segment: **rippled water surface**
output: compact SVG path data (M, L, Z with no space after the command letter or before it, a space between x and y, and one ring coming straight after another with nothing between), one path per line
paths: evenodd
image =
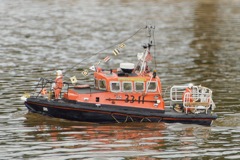
M140 0L90 0L86 1L80 0L17 0L13 1L1 0L0 5L0 117L0 159L112 159L116 160L129 159L219 159L240 159L240 105L239 101L240 87L240 1L217 0L213 1L203 0L152 0L148 1ZM24 92L31 92L40 76L55 79L54 71L61 69L67 70L73 67L65 76L65 78L75 75L84 83L91 83L92 77L83 77L80 70L90 66L106 56L111 55L113 47L96 54L103 49L125 40L146 24L155 25L155 38L156 42L155 51L157 66L157 72L162 80L163 87L166 88L174 84L184 84L191 82L209 87L213 90L214 100L217 106L215 111L220 117L209 127L195 125L159 123L97 124L67 121L30 113L25 108L20 98ZM113 57L111 61L103 67L117 67L120 61L134 62L137 53L141 51L141 45L145 42L146 32L139 32L138 34L125 42L126 46L119 57Z

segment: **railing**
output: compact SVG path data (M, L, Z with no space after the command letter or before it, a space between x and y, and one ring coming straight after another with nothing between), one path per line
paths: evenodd
M48 100L53 99L54 99L54 90L55 82L52 80L47 79L43 78L40 78L40 79L37 84L34 91L33 96L34 97L38 98L39 97L44 97L50 99ZM60 94L60 97L62 97L62 93L67 92L68 92L69 86L70 83L64 82L62 83L64 84Z
M200 86L193 86L193 89L192 87L191 92L185 92L187 86L178 86L174 85L176 86L172 86L170 90L170 106L173 106L177 104L182 105L184 110L187 115L188 112L197 113L195 114L205 111L203 112L207 113L208 109L214 109L215 105L212 99L212 90L211 90L208 88Z
M183 105L185 109L185 113L187 114L188 112L197 113L198 113L199 110L204 110L206 114L208 110L211 106L211 93L203 93L193 94L188 92L183 95Z

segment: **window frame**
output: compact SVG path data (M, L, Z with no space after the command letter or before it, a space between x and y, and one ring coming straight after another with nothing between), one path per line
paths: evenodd
M135 81L134 84L134 90L137 92L141 92L145 91L145 85L144 81ZM143 90L137 90L136 87L136 83L142 83L143 85Z
M113 92L121 92L121 83L118 81L110 81L110 91ZM119 85L119 90L113 90L112 85L114 83L118 83Z
M125 92L133 92L133 85L132 81L122 81L122 91ZM124 84L131 84L131 90L125 90L124 88Z
M99 80L95 78L94 81L94 87L97 89L99 89Z
M98 82L98 86L99 90L106 90L107 88L106 84L106 80L102 79L99 79ZM102 88L100 84L101 81L105 83L105 88Z
M158 87L158 85L157 81L147 81L146 86L147 84L146 88L148 92L156 92ZM148 83L155 83L156 85L156 86L154 90L150 89L149 88L150 84Z

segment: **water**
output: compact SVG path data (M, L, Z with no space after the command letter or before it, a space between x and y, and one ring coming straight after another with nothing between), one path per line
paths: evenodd
M40 1L26 0L18 0L14 1L1 0L0 7L0 103L0 159L108 159L112 160L133 159L149 159L240 159L240 117L239 113L240 77L240 49L239 45L240 39L240 1L218 0L214 1L198 0L194 1L188 0L175 1L171 0L130 1L90 0L86 1L68 0L55 1L51 0ZM196 125L157 123L101 124L92 124L80 122L75 122L38 115L28 112L20 98L24 92L31 92L39 77L55 78L54 71L58 69L68 69L75 66L73 70L68 72L65 78L75 75L84 83L91 83L91 77L83 77L79 68L83 69L90 66L106 56L111 55L114 47L101 52L98 56L93 56L99 51L129 37L141 27L147 24L152 24L156 26L155 32L157 65L157 73L162 79L162 83L165 88L174 84L184 84L191 82L209 87L213 90L214 100L217 106L215 111L220 117L209 127ZM146 34L142 32L125 42L126 47L121 56L115 57L106 65L101 67L117 67L119 62L124 61L134 62L136 54L141 51L140 47Z

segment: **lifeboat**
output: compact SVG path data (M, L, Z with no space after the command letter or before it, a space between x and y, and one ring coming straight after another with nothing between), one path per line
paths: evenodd
M93 80L94 78L93 86L86 84L78 85L75 83L63 82L63 87L61 90L60 98L56 99L54 96L54 91L53 87L55 82L44 78L40 79L33 94L21 98L25 101L25 105L30 112L38 113L49 116L71 120L101 123L115 123L138 122L170 122L189 123L207 125L211 125L213 121L218 117L213 111L215 107L212 97L212 90L206 87L194 85L183 85L181 86L175 85L170 88L168 98L163 96L162 87L160 78L157 74L156 70L151 71L148 66L148 64L152 57L150 52L153 41L149 41L149 43L143 46L144 52L137 55L138 59L137 64L124 62L119 64L119 68L111 69L104 69L96 66L94 69Z

